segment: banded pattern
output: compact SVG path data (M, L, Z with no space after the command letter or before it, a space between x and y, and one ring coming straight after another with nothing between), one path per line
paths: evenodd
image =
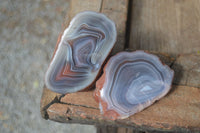
M160 61L159 58L154 55L146 53L142 51L138 51L134 52L123 52L119 53L111 58L104 69L104 73L102 77L97 81L97 94L99 90L99 94L98 101L100 102L100 106L102 113L106 114L110 109L118 114L114 116L114 113L110 113L112 119L117 119L114 117L120 118L126 118L142 110L153 103L157 100L164 96L170 90L173 77L174 73L167 65L163 65ZM102 86L102 81L105 81ZM98 88L100 86L103 88Z
M104 61L110 52L113 47L116 40L116 31L115 24L109 19L104 15L96 12L86 11L87 12L82 12L78 14L74 17L70 23L69 27L65 30L63 34L60 42L54 56L46 73L45 80L46 86L53 91L64 94L78 91L83 90L87 88L92 85L98 74Z

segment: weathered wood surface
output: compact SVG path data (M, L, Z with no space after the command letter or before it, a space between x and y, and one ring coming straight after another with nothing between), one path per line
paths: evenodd
M97 130L97 133L141 133L143 132L139 132L137 129L129 128L120 127L112 126L96 126Z
M109 126L96 126L97 130L97 133L147 133L145 132L135 128L127 128L123 127ZM156 131L151 131L154 133L158 133L160 131L154 132ZM148 133L150 133L149 130Z
M175 76L172 89L168 95L148 108L126 119L113 121L107 119L102 116L98 107L98 105L93 98L93 90L86 92L79 92L65 95L61 95L53 92L44 87L43 94L41 100L41 113L43 118L61 122L104 125L107 128L103 129L98 128L98 132L127 132L146 131L150 132L159 131L185 132L190 131L200 131L200 54L198 51L200 50L199 39L199 28L198 9L197 9L199 1L195 0L188 1L184 0L171 0L167 1L163 0L159 1L137 0L133 0L132 4L131 25L130 37L128 45L125 45L125 41L127 14L128 0L121 0L117 1L113 0L72 0L69 13L67 14L69 22L73 16L79 12L89 10L100 12L105 14L116 23L118 35L118 40L111 54L114 54L127 48L131 51L138 49L157 51L152 53L160 57L161 60L175 70ZM116 130L115 126L122 126ZM166 53L168 54L161 54L161 52ZM125 127L132 127L130 128L123 128Z
M58 97L59 100L57 100L46 109L46 116L48 116L48 119L56 121L65 122L92 124L113 125L128 127L134 127L145 130L154 130L177 131L200 130L200 89L193 87L181 86L177 86L175 84L169 94L159 101L154 104L143 111L132 116L126 119L113 121L109 120L105 118L100 114L100 110L98 108L98 103L95 102L93 98L93 91L85 92L79 92L72 94L66 94L68 95ZM49 90L44 87L44 93Z
M198 0L133 0L132 4L131 25L131 29L129 47L135 50L140 49L163 52L173 56L180 54L192 53L196 53L200 51L200 1Z
M174 84L184 85L197 87L200 88L200 54L184 54L186 55L182 55L178 56L172 67L175 71Z

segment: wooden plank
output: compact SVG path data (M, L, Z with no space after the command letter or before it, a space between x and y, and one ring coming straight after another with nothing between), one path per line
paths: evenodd
M112 51L112 54L116 54L116 53L124 50L125 44L126 24L127 18L128 4L128 0L103 0L102 2L102 6L101 13L105 14L107 16L112 20L115 22L117 30L117 42L116 42L114 47Z
M50 105L59 101L59 97L62 95L51 91L44 86L43 91L43 92L40 104L40 109L41 115L44 119L48 119L49 118L47 112L46 112Z
M119 127L115 126L104 126L98 125L100 126L96 126L97 130L97 133L140 133L143 131L139 132L139 130L135 130L132 128Z
M127 128L126 133L136 133L136 131L135 131L131 128Z
M126 128L122 127L120 127L117 129L117 133L126 133Z
M70 3L70 9L69 14L71 19L78 13L84 11L91 11L100 12L102 0L83 0L85 1L81 0L71 0Z
M172 67L175 71L174 83L177 84L181 85L192 86L200 88L200 54L184 54L186 55L182 55L178 56Z
M144 131L143 132L136 129L134 131L134 128L127 128L123 127L111 126L104 126L98 125L100 126L96 126L97 130L97 133L106 133L104 132L111 133L143 133ZM106 128L106 132L105 130Z
M113 126L106 126L98 125L97 127L96 125L97 133L116 133L117 131L117 127Z
M116 133L117 131L117 127L111 126L107 126L107 132L110 133Z
M50 120L61 121L59 122L80 123L94 124L111 125L129 127L133 127L145 130L150 130L181 131L200 131L200 99L199 94L200 96L200 91L198 88L183 86L173 86L171 92L166 96L162 99L146 109L126 119L113 121L109 120L105 118L100 114L100 110L95 108L98 104L97 102L92 106L73 105L67 103L63 104L58 102L51 105L47 110L48 115ZM87 93L93 93L91 90ZM86 96L81 95L82 98ZM74 97L74 100L78 99Z
M94 124L94 121L97 121L102 119L101 115L99 114L99 110L97 109L90 108L81 106L64 104L60 103L55 103L51 105L47 110L48 115L50 120L52 120L62 122L77 123L81 123Z
M96 102L93 97L93 93L83 92L77 92L75 93L67 94L59 100L63 103L66 103L76 105L78 105L90 107L98 109L99 107L96 103Z
M188 53L197 53L200 49L200 37L199 39L200 33L200 7L199 9L200 1L198 0L134 0L132 4L132 12L131 27L130 40L129 47L135 50L140 49L148 50L153 51L164 52L173 56L175 56L181 53L183 54Z

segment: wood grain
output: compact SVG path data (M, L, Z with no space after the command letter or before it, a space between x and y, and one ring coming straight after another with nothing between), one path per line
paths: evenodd
M107 16L112 20L115 22L117 30L117 40L114 47L112 51L112 55L124 50L126 37L125 38L126 30L127 15L128 7L128 0L102 0L102 6L101 13L105 14Z
M110 125L128 127L132 127L141 128L145 130L153 130L178 131L182 131L182 130L186 131L190 130L192 131L197 130L195 131L200 131L200 99L199 94L200 96L200 91L198 88L183 86L173 86L169 94L143 111L136 114L126 119L119 120L113 121L103 117L100 113L100 110L95 108L98 106L98 103L94 103L94 105L87 105L86 102L84 106L81 104L73 104L72 100L74 103L77 99L77 97L72 97L70 102L66 101L62 102L63 103L58 102L48 106L50 107L46 110L50 120L58 121L61 122L76 123L95 124ZM82 99L88 97L80 94L79 98ZM93 92L89 90L90 95L91 97ZM69 96L74 94L68 94ZM82 93L84 92L79 92Z
M90 107L98 109L99 107L97 103L96 105L96 102L93 97L93 93L91 93L93 91L90 91L90 93L87 92L79 92L68 94L67 94L59 100L61 101L59 102L66 103L74 105L77 105Z
M144 133L144 130L143 132L139 130L132 128L119 127L115 126L104 126L98 125L100 126L96 126L97 130L97 133Z
M85 1L81 0L71 0L70 3L70 9L69 14L71 19L78 13L84 11L92 11L99 12L101 8L101 6L102 0L83 0Z
M126 133L126 128L122 127L120 127L117 129L117 133Z
M200 49L200 1L198 0L134 0L132 4L132 9L131 28L129 48L131 48L135 50L140 49L153 51L164 52L173 56L180 54L191 53L197 53Z
M186 55L182 55L178 56L176 60L172 66L172 68L175 72L174 80L174 84L190 86L196 87L200 88L200 54L184 54Z

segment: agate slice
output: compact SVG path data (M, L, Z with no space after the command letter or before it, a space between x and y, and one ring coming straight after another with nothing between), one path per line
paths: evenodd
M101 111L104 115L110 119L121 119L126 118L140 111L149 106L167 94L170 89L174 73L167 65L163 65L157 56L150 54L146 53L143 51L138 51L134 52L121 52L114 56L109 60L104 68L104 72L100 79L96 83L95 97L99 104Z
M59 42L52 60L46 73L45 80L46 87L55 92L64 94L66 93L70 93L86 89L92 86L99 72L104 61L110 52L113 47L116 40L116 28L114 23L104 15L96 12L87 11L78 14L74 17L70 23L69 27L64 31Z

